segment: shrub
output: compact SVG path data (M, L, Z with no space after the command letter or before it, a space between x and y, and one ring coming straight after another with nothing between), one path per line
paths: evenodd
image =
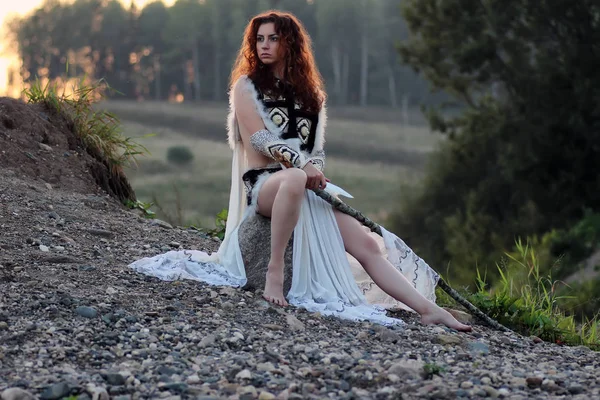
M563 305L568 301L575 298L576 293L561 282L554 279L551 273L544 274L541 270L537 251L528 244L517 241L515 254L507 254L507 259L497 266L500 281L491 289L485 275L477 274L477 292L468 296L471 302L484 312L502 324L524 335L535 335L546 341L560 344L577 345L585 345L596 350L600 350L600 333L597 315L577 321L575 316L567 313Z
M181 166L190 164L194 160L194 155L188 147L184 146L171 146L167 151L167 161L173 164L179 165Z

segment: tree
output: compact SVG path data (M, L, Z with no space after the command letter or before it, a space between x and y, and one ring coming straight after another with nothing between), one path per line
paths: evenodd
M162 58L167 49L167 46L163 37L163 33L168 22L169 14L167 9L162 1L156 1L149 4L142 10L138 20L139 28L139 42L143 55L147 52L148 56L142 59L142 64L145 68L148 82L154 82L154 98L159 101L162 97L162 86L161 78L162 70L161 65L163 61Z
M600 94L600 56L600 4L594 0L533 2L528 0L405 0L404 14L412 35L400 49L403 60L425 76L435 89L448 91L463 111L456 117L446 117L438 110L429 110L430 121L433 128L447 134L449 140L433 160L429 175L420 192L407 202L403 210L395 219L396 229L406 234L423 255L439 265L450 263L457 276L460 268L473 269L475 265L493 267L492 263L503 251L511 248L516 237L541 234L555 228L566 227L581 218L585 209L600 210L600 197L598 171L600 167L600 110L598 103Z
M210 22L211 15L206 12L205 5L195 0L178 0L169 10L169 18L164 33L166 42L171 49L170 57L174 61L179 61L181 67L185 97L199 101L202 97L202 74L201 53L206 54L204 46L207 46L206 40L211 37Z

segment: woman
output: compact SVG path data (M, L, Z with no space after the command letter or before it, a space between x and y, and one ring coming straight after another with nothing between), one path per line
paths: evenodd
M334 209L311 191L328 186L323 171L325 166L324 131L326 120L325 92L312 55L310 38L301 23L292 14L270 11L254 17L245 30L243 42L231 76L230 111L228 122L230 145L234 151L229 212L225 238L217 253L210 256L199 251L175 251L135 262L131 266L138 271L169 280L182 278L197 279L212 284L242 286L247 282L238 239L238 229L241 222L255 212L271 219L271 252L263 298L282 307L288 304L283 292L284 251L293 232L293 272L292 283L287 299L291 304L322 313L357 320L368 320L388 325L402 322L386 316L384 309L368 303L364 294L372 291L381 298L381 290L387 294L384 303L397 306L402 303L419 313L424 324L442 324L461 331L468 331L471 327L459 323L446 311L436 305L434 291L438 276L397 237L383 229L386 257L380 249L380 245L355 219ZM372 280L362 283L363 293L356 282L346 252L352 255L364 269ZM380 288L372 290L373 282Z

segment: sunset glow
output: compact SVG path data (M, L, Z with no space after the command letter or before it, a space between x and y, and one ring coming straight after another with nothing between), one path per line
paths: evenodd
M45 0L20 0L12 2L3 1L0 10L0 37L6 38L7 32L5 25L8 20L15 16L24 16L41 6ZM10 54L10 45L5 38L0 44L0 96L18 96L20 92L20 88L16 88L10 92L7 87L8 81L8 74L10 69L17 69L19 66L19 60L15 54ZM120 0L126 7L130 6L132 2L139 8L143 7L154 0ZM163 0L163 3L170 7L176 0ZM73 1L68 1L67 4Z

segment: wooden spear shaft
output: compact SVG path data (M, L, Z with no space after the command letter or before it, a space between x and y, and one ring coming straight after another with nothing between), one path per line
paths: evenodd
M491 327L503 331L512 331L496 321L484 313L466 299L450 286L441 275L439 277L438 286L448 294L452 298L485 323ZM358 211L349 206L345 203L321 189L316 190L314 190L315 194L330 204L336 209L351 216L360 222L374 232L383 237L381 227Z

